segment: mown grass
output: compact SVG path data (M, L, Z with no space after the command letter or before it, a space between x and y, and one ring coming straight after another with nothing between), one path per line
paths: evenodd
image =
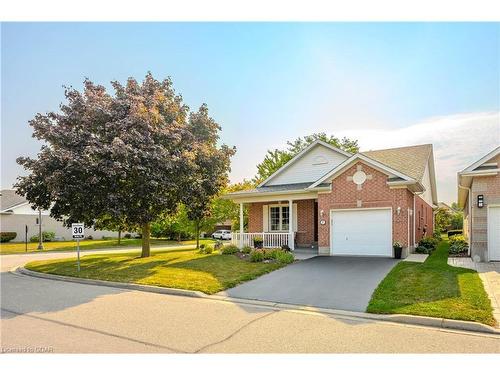
M101 240L84 240L80 241L80 250L89 250L118 247L140 247L142 243L140 239L122 239L120 245L117 239ZM76 250L76 241L56 241L54 242L44 242L43 244L44 250L37 250L38 242L29 242L27 253L35 253L53 251L67 251ZM0 254L21 254L26 252L25 245L24 243L14 242L0 243ZM180 242L163 239L151 239L151 245L156 246L163 245L167 246L182 245L192 245L197 242L194 240L189 240ZM199 241L201 243L213 243L214 241L210 239L204 239Z
M447 262L449 245L446 238L440 243L435 251L428 257L424 263L406 262L400 262L395 266L379 285L375 291L367 308L368 313L397 313L481 322L493 326L495 322L490 301L477 272L469 269L448 266Z
M174 250L157 251L147 258L138 258L138 252L122 254L108 254L88 255L81 258L81 271L77 272L76 259L68 259L37 261L29 263L25 267L34 271L75 277L151 285L201 291L210 294L218 292L277 269L284 266L278 263L253 263L240 259L234 255L222 255L216 254L204 255L195 250L178 249Z

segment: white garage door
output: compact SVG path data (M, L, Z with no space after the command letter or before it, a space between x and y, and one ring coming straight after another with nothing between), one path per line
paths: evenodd
M493 260L500 261L500 207L497 206L493 207L490 206L488 209L488 242L489 260Z
M357 210L331 210L331 255L337 255L378 256L392 256L392 218L391 209L361 209Z

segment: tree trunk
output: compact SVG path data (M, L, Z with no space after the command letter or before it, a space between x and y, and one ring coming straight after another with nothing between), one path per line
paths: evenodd
M141 256L142 258L149 257L150 255L150 222L143 224L142 231L142 251Z
M197 220L195 225L196 245L196 249L199 249L199 221Z
M121 243L121 230L119 230L118 233L118 245L122 244Z

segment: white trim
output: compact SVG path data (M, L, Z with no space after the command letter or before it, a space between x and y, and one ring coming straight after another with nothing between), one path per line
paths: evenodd
M500 168L495 168L497 169L489 169L476 171L466 172L459 172L459 175L462 176L489 176L498 174L500 172Z
M466 172L471 171L480 166L487 161L492 158L500 154L500 146L497 147L497 148L493 150L489 153L476 162L472 164L466 168L462 170L459 174Z
M490 243L492 242L490 238L491 232L489 229L490 221L490 207L500 207L500 204L488 204L487 207L487 259L488 257L487 261L491 261L490 252ZM494 261L500 260L500 259L495 259Z
M318 144L328 148L341 154L345 156L349 157L353 155L330 144L320 140L316 140L297 154L280 168L258 185L258 187L262 187L275 177L280 174L292 165L310 150Z
M31 204L30 203L26 201L26 202L19 203L13 206L11 206L5 209L0 211L2 213L8 213L14 209L16 209L23 206L27 205ZM37 216L38 214L38 210L36 214Z
M292 194L260 194L257 193L249 195L245 196L246 195L231 197L227 197L227 199L230 199L236 203L241 203L239 202L248 203L264 202L279 201L287 201ZM293 200L299 200L316 199L318 196L318 192L297 192L297 194L293 194Z
M391 220L391 238L390 243L391 241L391 247L394 241L394 229L393 227L394 223L393 206L387 207L376 207L358 208L336 209L330 209L329 220L329 245L330 249L329 256L338 255L333 253L333 238L332 223L333 225L332 213L336 212L355 211L362 211L385 210L390 210ZM359 256L382 257L387 257L387 255L361 255ZM340 253L339 256L343 256ZM392 254L393 256L393 251ZM348 256L350 255L345 255Z
M359 153L349 158L319 179L307 188L313 188L331 178L335 178L338 174L358 160L360 160L380 171L383 173L397 176L405 180L410 184L413 183L417 183L414 179L383 164L366 156L366 155Z

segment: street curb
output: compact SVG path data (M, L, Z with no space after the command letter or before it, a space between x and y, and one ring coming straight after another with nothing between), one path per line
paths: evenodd
M24 267L17 267L14 272L18 272L28 276L47 279L91 285L113 287L117 288L135 290L156 293L200 298L209 297L205 293L197 291L192 291L181 289L136 284L108 281L90 279L86 279L73 277L49 274L37 272L25 269Z
M141 291L161 294L199 298L203 298L218 301L236 303L270 308L276 310L282 310L325 314L341 318L356 318L381 321L387 322L430 327L441 329L446 329L485 333L491 334L500 335L500 330L482 323L459 320L401 314L377 314L315 307L311 306L280 303L265 301L230 297L222 295L209 295L199 291L192 291L180 289L127 283L79 278L49 274L28 270L22 267L16 267L10 272L19 273L28 276L53 280L100 286L104 286L124 289Z

